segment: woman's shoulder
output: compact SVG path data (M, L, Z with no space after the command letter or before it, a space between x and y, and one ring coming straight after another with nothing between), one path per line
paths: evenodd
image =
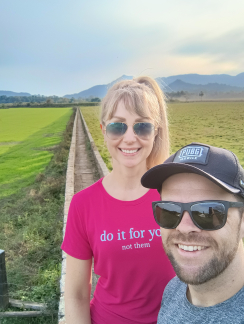
M153 201L160 201L161 199L159 192L158 193L157 189L150 189L149 192L148 199L153 199Z
M100 179L90 186L78 192L73 196L73 200L78 200L86 198L91 197L91 195L98 194L100 191L101 193L102 179L104 178L102 178Z

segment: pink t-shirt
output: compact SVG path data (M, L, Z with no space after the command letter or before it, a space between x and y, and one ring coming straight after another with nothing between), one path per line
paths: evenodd
M135 324L144 323L149 324L156 323L163 292L166 285L175 275L174 271L163 249L160 234L160 230L154 219L151 205L152 201L160 200L160 195L156 190L152 189L139 199L131 201L123 201L115 199L106 192L100 178L98 182L74 195L70 206L65 236L62 247L65 252L74 258L85 260L94 257L94 272L100 276L91 304L91 316L93 324Z

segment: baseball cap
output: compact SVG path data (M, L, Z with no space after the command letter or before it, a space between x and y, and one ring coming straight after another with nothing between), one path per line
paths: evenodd
M182 173L193 173L198 174L207 178L229 192L244 197L244 170L240 164L238 159L234 153L226 149L220 148L205 144L195 142L181 148L174 154L169 157L165 162L150 169L144 174L141 180L142 185L147 188L155 188L160 192L163 182L169 177L175 174Z

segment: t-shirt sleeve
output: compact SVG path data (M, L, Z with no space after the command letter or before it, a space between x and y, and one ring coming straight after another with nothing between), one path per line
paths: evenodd
M93 255L91 247L89 243L85 221L86 217L82 204L82 200L79 196L79 200L76 194L72 199L69 209L67 222L66 226L65 235L63 242L60 248L69 255L77 259L86 260L90 259Z

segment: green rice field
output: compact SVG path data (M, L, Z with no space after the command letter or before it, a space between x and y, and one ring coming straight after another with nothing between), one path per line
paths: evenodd
M238 157L244 168L244 102L193 102L189 103L168 103L168 114L170 129L171 153L176 152L179 148L192 142L198 142L228 149L234 152ZM97 147L105 162L110 170L112 169L110 158L106 147L103 138L99 125L99 107L82 107L81 110Z
M32 318L10 318L0 319L2 324L42 324L58 322L57 311L60 293L59 282L61 271L61 251L60 247L62 240L64 194L66 169L75 113L71 108L13 108L0 111L0 249L5 250L5 257L7 274L8 292L10 298L26 301L43 302L47 304L53 315L48 317ZM9 306L5 311L17 311L18 309Z
M53 155L53 150L57 144L61 141L62 134L72 113L72 108L13 108L0 110L0 195L0 199L4 197L8 196L17 192L22 188L27 186L33 182L37 174L43 171L50 161Z

